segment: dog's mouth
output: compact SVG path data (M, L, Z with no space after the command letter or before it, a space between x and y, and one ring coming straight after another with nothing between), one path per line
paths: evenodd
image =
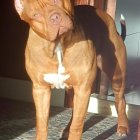
M67 25L62 26L64 25L60 25L58 33L58 36L60 36L68 32L73 29L73 25L72 22L68 22Z
M59 36L63 34L69 30L65 27L63 26L61 26L59 30L58 36L59 34Z
M48 40L53 41L54 41L61 38L65 33L69 32L70 28L64 27L65 26L60 26L58 30L54 36L50 39Z

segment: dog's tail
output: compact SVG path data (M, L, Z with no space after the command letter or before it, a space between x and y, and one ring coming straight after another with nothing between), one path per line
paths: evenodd
M121 36L123 40L124 41L126 37L126 27L125 16L124 18L123 14L121 14L120 22L121 26Z

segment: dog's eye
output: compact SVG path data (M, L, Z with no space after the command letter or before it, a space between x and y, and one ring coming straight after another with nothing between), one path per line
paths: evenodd
M38 18L41 17L41 14L37 13L34 13L33 16L34 18Z

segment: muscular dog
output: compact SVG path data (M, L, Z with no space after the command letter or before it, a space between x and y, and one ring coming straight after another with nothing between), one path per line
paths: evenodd
M126 103L124 97L126 67L126 53L125 46L120 35L118 35L114 22L111 17L102 11L89 6L73 6L70 0L15 0L15 7L22 20L26 21L30 26L30 30L25 53L26 61L26 69L33 83L33 94L36 110L36 140L46 140L48 133L48 123L50 106L51 90L52 87L63 88L73 88L74 90L73 109L72 118L64 132L63 136L67 136L68 140L80 140L82 136L82 132L84 124L84 118L86 114L92 87L95 81L97 66L108 75L112 83L112 87L115 95L115 103L118 116L118 122L117 133L120 135L126 135L129 131L128 122L125 110ZM60 73L58 69L59 66L63 69Z

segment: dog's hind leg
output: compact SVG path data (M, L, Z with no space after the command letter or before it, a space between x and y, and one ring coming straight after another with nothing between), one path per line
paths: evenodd
M119 66L116 66L116 69L112 79L112 88L115 95L115 104L118 115L118 126L117 131L118 135L122 136L127 134L129 131L128 122L126 112L126 104L124 96L125 84L124 86L125 82L125 79L122 73L117 71L117 67Z
M103 48L106 48L106 50L104 50L102 54L97 57L97 62L99 58L100 60L98 64L99 68L106 73L111 81L112 85L112 88L115 95L115 104L118 115L118 124L117 133L122 136L127 134L129 131L128 121L126 113L126 104L124 96L125 86L126 65L126 49L120 36L116 35L117 36L113 35L113 37L110 42L112 42L111 44L107 43L111 46L107 47L107 46Z
M126 78L125 80L126 72L126 52L125 47L122 42L120 37L118 35L118 45L120 45L120 49L119 46L117 46L119 50L117 51L116 49L116 64L113 77L112 78L112 88L115 95L115 104L118 115L118 126L117 131L118 135L122 136L127 134L128 132L129 134L128 118L127 120L126 109L126 104L124 96L125 88L125 82Z
M118 115L118 126L117 131L118 135L122 135L122 136L127 134L129 131L128 121L126 113L126 104L124 96L125 86L125 68L122 67L125 67L123 62L124 60L120 60L116 58L115 57L116 61L115 59L116 63L114 66L110 66L108 65L109 61L108 63L109 59L108 61L105 57L102 57L103 61L104 64L105 62L105 66L103 63L102 66L101 70L105 72L108 76L111 81L112 85L112 87L115 97L115 105ZM121 61L121 63L119 62Z

